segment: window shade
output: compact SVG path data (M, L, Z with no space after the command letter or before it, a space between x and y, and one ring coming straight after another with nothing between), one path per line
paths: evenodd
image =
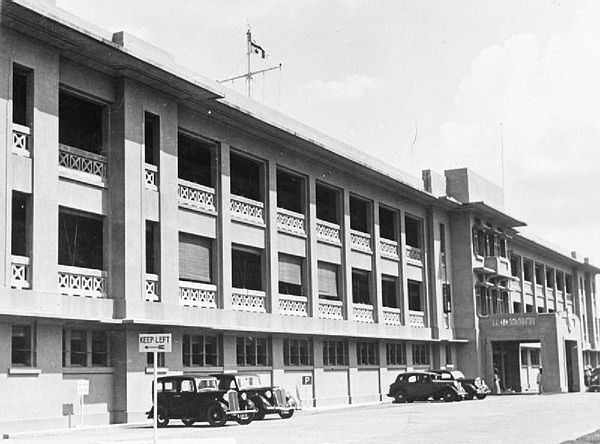
M279 281L291 284L298 285L302 285L302 259L298 257L288 255L280 254L279 257Z
M180 279L185 280L201 282L211 282L211 247L212 241L209 239L184 233L179 233L179 275Z
M325 296L338 297L338 289L337 280L338 266L334 264L319 262L318 267L318 283L319 295Z

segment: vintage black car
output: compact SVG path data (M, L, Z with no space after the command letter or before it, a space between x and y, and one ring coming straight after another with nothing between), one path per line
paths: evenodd
M465 391L462 387L460 382L451 380L442 380L437 373L429 372L408 372L399 374L395 382L390 385L387 396L394 398L395 402L400 403L418 401L425 401L431 399L442 399L447 402L462 400L466 395Z
M157 383L157 422L159 427L166 427L171 419L177 419L182 421L184 425L190 426L197 422L206 421L212 426L223 426L230 418L243 425L249 424L253 419L257 411L252 401L248 399L248 395L228 388L223 390L218 388L218 381L214 378L186 376L167 376L158 378ZM148 418L153 418L154 405L147 413Z
M267 386L262 384L259 376L254 374L237 374L223 373L210 375L219 380L219 390L225 390L232 389L242 393L247 393L248 398L253 402L257 410L254 419L261 420L268 414L277 414L284 419L291 418L297 408L296 400L291 396L286 394L285 390L279 387Z
M483 379L479 377L472 379L467 379L461 371L455 370L431 370L436 373L439 374L442 380L452 380L459 381L467 394L466 398L471 400L475 398L483 400L491 391Z

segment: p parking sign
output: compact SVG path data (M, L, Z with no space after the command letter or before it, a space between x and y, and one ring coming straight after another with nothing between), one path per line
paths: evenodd
M312 385L312 376L308 375L306 376L302 376L302 385Z

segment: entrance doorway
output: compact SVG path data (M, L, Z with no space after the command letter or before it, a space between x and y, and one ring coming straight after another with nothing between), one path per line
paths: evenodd
M567 374L567 382L568 392L574 392L579 390L576 383L576 370L577 366L575 365L577 361L577 342L570 340L565 340L565 346Z
M500 388L503 393L510 393L521 392L525 393L538 391L537 376L542 365L542 361L541 346L540 342L526 341L492 341L492 349L493 367L500 379Z

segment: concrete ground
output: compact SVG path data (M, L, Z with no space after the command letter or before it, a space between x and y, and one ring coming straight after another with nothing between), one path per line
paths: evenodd
M417 402L410 404L385 404L366 407L332 410L299 412L291 419L283 420L276 416L244 426L232 422L221 428L212 428L203 423L184 428L179 421L173 421L167 429L159 429L159 443L170 444L183 443L214 444L251 444L281 442L288 444L379 443L511 443L531 443L550 444L572 440L600 429L600 393L575 393L573 394L493 396L481 401L477 400L454 403L434 402ZM153 430L148 424L134 427L111 427L77 430L53 434L28 435L10 434L10 441L20 444L54 443L101 444L143 444L152 442Z

